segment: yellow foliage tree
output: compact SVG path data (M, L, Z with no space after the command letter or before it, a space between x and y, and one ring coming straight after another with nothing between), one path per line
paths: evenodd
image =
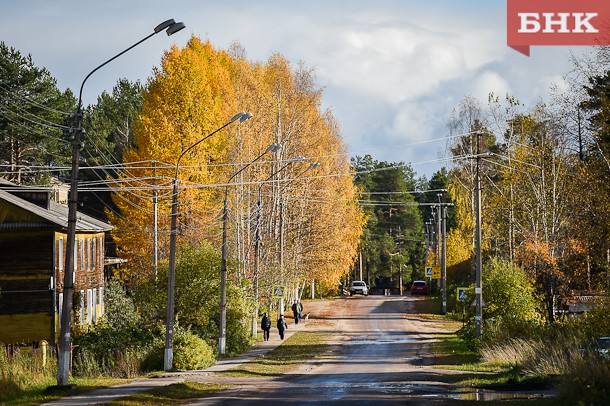
M124 156L129 168L117 183L118 190L114 197L121 214L110 214L120 255L130 260L120 276L129 280L152 271L153 194L157 194L159 205L159 245L162 259L167 257L172 183L178 157L190 146L225 123L238 111L249 111L254 117L243 125L233 125L193 149L181 159L179 172L179 244L193 243L205 239L219 246L220 220L225 189L230 207L228 249L231 257L237 260L239 267L230 277L247 280L253 278L255 231L260 226L262 241L260 279L262 292L277 282L295 288L312 279L333 285L352 266L363 223L346 151L339 127L331 113L321 109L322 91L316 86L313 72L302 66L295 68L279 54L274 54L265 64L246 61L243 50L236 44L226 53L193 36L183 49L174 47L164 55L160 68L155 70L146 90L143 108L134 131L135 145ZM268 146L275 143L283 147L273 154L266 153ZM257 224L257 206L261 207L261 225ZM305 158L302 162L294 161L297 156Z

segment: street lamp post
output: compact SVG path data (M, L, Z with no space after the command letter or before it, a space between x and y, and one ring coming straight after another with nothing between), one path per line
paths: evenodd
M241 112L236 115L227 123L190 146L182 152L177 161L175 169L175 174L173 182L171 222L170 247L170 253L168 274L166 328L166 338L164 356L164 370L169 372L173 367L173 339L175 292L175 270L176 254L177 232L177 216L178 194L178 175L180 162L184 155L202 142L214 135L232 123L238 121L241 123L252 117L250 113Z
M248 167L260 159L269 152L276 152L281 148L281 144L272 144L260 155L252 161L245 165L230 177L225 187L223 209L223 222L222 235L221 260L220 313L220 326L218 347L220 355L224 355L226 351L226 284L227 262L227 230L228 208L228 189L231 182L236 176Z
M75 127L71 128L72 138L72 160L70 190L68 210L68 218L65 271L63 285L63 296L60 328L57 381L58 386L66 386L69 382L69 377L71 350L71 328L72 304L74 292L74 260L77 214L79 170L79 150L81 146L82 120L82 96L84 85L91 75L104 66L153 36L165 30L168 36L182 30L186 26L181 22L176 23L173 19L169 19L156 26L152 33L101 64L91 71L85 78L80 87L78 102L75 117Z

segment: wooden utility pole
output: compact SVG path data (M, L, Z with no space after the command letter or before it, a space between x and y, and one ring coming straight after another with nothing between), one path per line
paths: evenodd
M476 338L482 338L482 301L482 264L481 241L482 237L481 226L481 200L482 146L482 137L483 133L480 131L476 133L477 137L477 156L476 179L476 262L476 276L475 299L476 313L475 317L476 325Z

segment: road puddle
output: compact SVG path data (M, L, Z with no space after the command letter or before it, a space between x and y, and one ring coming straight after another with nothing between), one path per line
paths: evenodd
M455 392L451 392L439 394L433 394L425 395L426 397L435 398L441 398L458 400L477 401L492 401L515 400L525 400L545 398L551 398L555 396L555 393L545 392L532 392L528 391L504 392L500 392L478 389L471 389L465 388Z

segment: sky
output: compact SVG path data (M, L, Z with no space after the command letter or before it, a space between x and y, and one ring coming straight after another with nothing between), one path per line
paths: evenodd
M486 103L489 92L513 95L527 106L549 99L549 85L561 83L570 68L570 53L586 52L585 47L533 46L529 58L506 46L506 0L176 0L171 2L154 0L0 0L0 40L24 54L31 54L36 66L47 68L57 80L60 89L71 88L76 94L83 79L93 68L152 32L157 24L169 18L185 23L186 29L170 37L163 33L153 37L96 72L87 82L83 94L84 105L94 103L101 92L111 90L119 78L145 82L172 44L183 46L193 34L221 49L228 49L235 41L245 47L248 60L265 62L274 53L280 53L296 67L299 62L315 70L318 85L324 89L323 107L331 109L341 126L351 156L368 154L378 161L410 163L418 175L430 176L444 165L439 159L446 149L447 122L452 110L468 95Z

